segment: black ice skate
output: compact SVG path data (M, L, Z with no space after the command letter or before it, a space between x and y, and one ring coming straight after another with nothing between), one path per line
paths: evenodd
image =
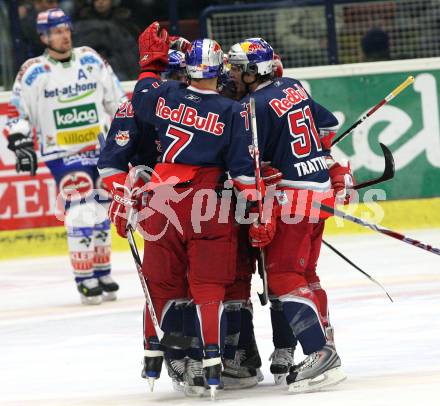
M77 288L80 293L81 303L89 305L97 305L102 303L103 298L102 293L103 295L103 290L99 283L98 278L89 278L77 282Z
M270 371L274 377L275 384L279 385L283 383L287 374L292 366L294 365L294 355L295 347L290 347L288 348L275 348L269 359L272 361L270 367Z
M225 391L226 390L243 389L252 387L258 384L257 369L258 368L243 366L243 363L246 359L246 352L243 348L236 351L234 360L224 358L224 369L222 373L222 379Z
M143 368L141 374L142 378L147 379L151 393L154 389L155 380L159 379L161 372L164 355L164 352L160 349L160 345L157 337L149 337L149 349L144 350L144 359Z
M203 370L202 361L191 358L188 358L184 375L184 394L189 397L201 397L204 395L206 388L205 380Z
M101 287L103 291L103 300L108 301L113 301L117 299L116 293L119 289L119 285L114 281L110 274L109 274L102 276L98 277L99 284Z
M299 364L291 368L289 373L286 378L286 381L289 386L289 392L294 393L317 391L327 387L335 385L344 380L346 376L341 368L341 361L334 346L327 343L322 349L313 353L308 356Z

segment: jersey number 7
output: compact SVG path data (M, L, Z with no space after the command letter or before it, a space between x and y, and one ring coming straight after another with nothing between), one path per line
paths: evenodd
M163 155L162 162L174 163L177 156L188 146L191 141L193 137L194 133L191 132L172 125L169 125L166 133L164 134L168 137L172 138L173 140L169 146L168 146Z
M303 158L308 156L312 150L312 137L318 151L322 151L322 148L319 136L311 113L310 106L306 106L302 109L298 109L293 111L288 114L288 119L290 134L294 139L291 143L292 151L293 155L298 158Z

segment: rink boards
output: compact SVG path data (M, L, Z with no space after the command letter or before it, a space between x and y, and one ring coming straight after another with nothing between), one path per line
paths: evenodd
M356 178L360 181L376 177L383 171L383 160L378 145L381 141L390 147L396 161L396 174L393 180L381 186L379 192L367 197L385 201L378 205L357 205L346 208L351 213L395 229L404 229L440 227L440 124L440 112L437 97L440 79L440 58L304 68L285 70L285 75L299 78L314 98L327 107L337 116L343 131L410 74L415 76L415 84L383 108L334 148L334 157L349 159ZM62 222L55 218L56 189L52 176L42 162L35 177L16 175L14 154L6 148L6 139L1 135L0 140L0 259L22 256L28 256L62 254L66 252L65 233ZM327 232L332 234L365 232L366 230L354 224L342 224L332 219L328 221ZM5 121L10 92L0 93L0 131ZM113 233L115 250L127 250L127 243ZM134 88L134 82L125 82L124 87L128 93Z

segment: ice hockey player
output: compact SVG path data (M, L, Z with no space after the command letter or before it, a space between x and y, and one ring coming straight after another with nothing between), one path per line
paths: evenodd
M228 58L231 68L230 74L233 80L247 87L251 96L255 99L259 146L262 159L282 173L282 181L278 183L271 215L276 225L276 232L273 240L264 241L264 233L260 235L259 242L252 241L254 246L265 247L269 290L274 299L278 300L284 316L295 338L300 342L306 357L300 364L291 367L286 379L290 392L302 392L336 384L345 378L328 323L326 294L320 286L315 270L321 243L324 222L316 217L322 214L311 211L311 200L333 199L328 190L333 187L332 193L345 198L348 188L352 186L352 177L349 168L334 162L329 155L329 149L338 121L330 112L314 101L297 80L284 77L272 80L273 68L273 51L269 44L260 38L252 38L233 45L229 51ZM294 224L285 215L286 211L296 215ZM243 99L244 104L250 100L248 96Z
M166 31L160 28L158 23L153 23L144 31L139 40L141 61L144 65L144 73L135 90L130 117L114 121L110 132L141 132L152 126L158 130L161 152L161 162L155 165L152 179L149 184L150 193L146 209L155 209L141 223L143 232L147 235L144 247L144 274L164 333L172 333L178 299L187 297L188 288L195 307L193 327L203 345L203 351L193 351L187 360L185 368L186 394L203 394L207 384L213 394L220 382L224 326L222 320L225 286L231 283L235 278L237 240L236 229L233 225L233 211L228 212L223 222L218 222L219 211L210 219L200 223L200 228L193 227L192 206L203 203L198 200L204 192L214 196L216 208L220 203L217 192L224 185L220 181L228 170L237 189L254 189L253 161L249 153L250 133L246 128L247 112L236 102L223 98L215 91L223 63L223 52L215 40L203 39L194 41L186 54L186 70L191 83L190 87L175 81L160 82L159 72L166 70L170 40ZM146 321L148 334L146 356L149 360L145 371L152 377L159 376L164 353L147 313ZM126 175L119 171L109 175L103 180L111 186L114 194L122 193ZM121 213L136 203L121 200L117 211ZM167 206L174 222L158 209ZM163 233L162 237L155 241L147 237ZM166 202L161 200L164 189L168 193Z
M40 155L54 177L60 193L65 202L65 221L69 253L76 283L83 304L100 304L103 299L112 300L116 299L117 284L110 275L111 267L110 261L111 249L110 223L103 208L94 200L95 190L99 188L99 179L96 166L99 154L98 137L108 130L111 116L116 112L119 102L125 98L125 94L111 68L94 50L87 47L73 48L71 37L71 20L61 9L55 8L38 14L37 29L46 48L45 53L39 57L27 60L22 66L15 81L10 102L16 109L16 115L8 119L5 132L8 137L8 148L16 154L16 170L35 175L38 166L37 157L34 149L33 128L37 131ZM101 204L108 197L102 197Z
M179 50L188 48L189 42L180 37L171 37L171 46L178 48L168 51L168 60L164 60L162 52L154 54L153 60L149 48L150 31L146 29L139 39L140 67L141 71L131 101L121 104L106 139L105 146L101 152L98 167L104 182L112 192L113 200L109 210L110 218L115 225L118 234L123 238L127 238L127 219L124 215L126 206L130 200L135 203L138 210L142 209L142 195L145 183L139 176L137 180L129 174L131 166L133 175L141 166L146 169L142 174L143 178L151 176L151 170L160 159L161 148L155 127L147 123L141 123L136 120L133 113L144 91L151 86L151 77L172 80L176 79L175 73L181 70L180 66L186 62L180 58L185 55ZM175 389L181 391L186 362L184 350L165 348L164 353L164 359ZM183 311L189 311L185 308L190 300L186 297L176 298L175 302L170 302L166 314L169 316L161 321L168 325L168 332L174 335L183 335ZM149 318L147 305L145 306L143 331L145 356L141 376L149 381L151 391L154 387L154 380L160 376L158 369L162 362L150 356L146 318ZM128 201L124 200L126 192L131 194ZM150 58L143 57L150 54ZM172 319L172 323L167 322Z

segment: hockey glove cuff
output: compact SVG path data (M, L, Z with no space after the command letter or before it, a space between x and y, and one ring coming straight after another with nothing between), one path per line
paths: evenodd
M348 161L341 163L336 162L331 158L327 157L326 161L329 168L329 173L331 180L332 187L336 198L336 202L340 204L348 204L350 200L351 196L351 191L355 183L353 175L352 176L350 165Z

